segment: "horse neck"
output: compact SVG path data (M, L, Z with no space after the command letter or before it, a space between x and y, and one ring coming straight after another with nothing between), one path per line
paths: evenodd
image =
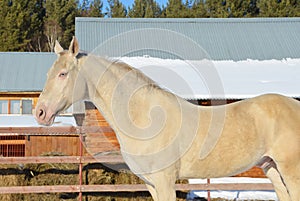
M124 63L119 62L115 62L102 58L94 56L88 56L83 63L83 72L87 83L89 94L90 99L102 113L106 119L110 124L113 127L115 123L113 111L111 110L119 108L121 110L126 108L131 95L138 89L150 85L158 88L154 82L150 79L137 70L131 67ZM146 101L145 97L140 101Z

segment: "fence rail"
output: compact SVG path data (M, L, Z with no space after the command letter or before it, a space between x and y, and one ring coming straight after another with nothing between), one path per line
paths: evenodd
M18 186L4 187L0 187L0 194L9 194L30 193L69 193L92 192L132 192L147 191L146 185L142 184L120 184L118 185L71 185L39 186ZM224 184L218 183L220 184L176 184L176 190L184 191L197 190L205 190L203 191L212 190L250 190L254 191L269 190L274 190L272 184L268 183L262 183L256 184L254 183Z
M67 185L45 186L20 186L0 187L0 194L8 193L6 194L15 193L56 193L63 192L67 193L94 192L130 192L147 191L146 185L141 184L123 184L119 185ZM72 163L76 164L85 163L122 163L124 162L121 156L117 155L115 156L97 156L96 158L91 156L60 156L26 157L4 157L0 158L0 164L24 164L28 163L32 164L51 163ZM225 184L219 183L217 184L176 184L176 189L181 191L198 190L245 190L274 190L272 183L235 183Z
M124 163L122 156L118 155L114 156L99 156L95 157L89 156L48 156L28 157L0 157L0 164L27 164L52 163L72 163L76 164L85 163Z
M0 135L2 136L7 135L11 136L16 135L33 135L31 136L38 135L48 135L46 136L53 135L78 135L88 133L110 132L113 130L110 127L106 126L105 127L95 126L56 126L58 127L52 126L54 127L0 127Z

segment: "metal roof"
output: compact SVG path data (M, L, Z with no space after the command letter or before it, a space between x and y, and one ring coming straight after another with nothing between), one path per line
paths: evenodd
M46 75L49 69L57 57L54 53L43 53L31 52L33 53L25 52L0 52L0 92L7 92L42 91L44 85L46 80Z
M293 58L300 58L300 18L207 18L179 19L157 18L153 19L123 18L76 18L75 23L75 33L83 50L90 52L92 51L98 54L117 57L124 56L138 56L149 55L154 57L167 58L200 59L205 58L209 58L213 60L232 60L237 61L249 59L262 60Z

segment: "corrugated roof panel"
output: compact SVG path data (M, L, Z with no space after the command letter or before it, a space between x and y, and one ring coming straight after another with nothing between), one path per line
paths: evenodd
M56 55L52 53L39 53L17 52L2 52L0 55L1 64L0 65L0 92L27 91L42 91L43 87L46 80L46 75L48 70L52 65L56 58Z
M134 19L122 18L118 19L112 18L108 19L98 18L76 18L76 35L81 45L81 49L88 51L92 51L106 43L105 48L100 52L103 54L107 53L108 56L120 56L121 50L144 46L145 47L151 46L151 42L157 41L163 45L167 51L171 49L174 44L178 43L178 35L189 38L206 51L209 57L215 60L236 60L255 59L262 60L292 58L300 58L300 18L252 18L208 19L165 19L161 18L157 19L142 19L132 18ZM194 49L188 44L180 47L185 49L187 55L182 55L188 59L200 59L193 53ZM145 32L139 30L151 29L155 29L159 33L159 29L171 31L168 38L156 36L153 31ZM112 42L114 37L120 37L121 34L124 40L119 40L118 45ZM141 56L148 52L144 50L138 51L132 56ZM134 35L135 41L126 40L130 31ZM162 58L167 58L171 55L166 54L156 53ZM111 41L111 45L107 44Z

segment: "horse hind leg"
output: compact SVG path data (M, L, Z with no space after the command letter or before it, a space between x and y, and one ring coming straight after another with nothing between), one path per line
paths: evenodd
M271 181L274 187L274 189L279 200L282 201L291 201L288 191L279 172L275 163L271 158L266 156L266 157L263 158L259 166L263 169L265 174Z

